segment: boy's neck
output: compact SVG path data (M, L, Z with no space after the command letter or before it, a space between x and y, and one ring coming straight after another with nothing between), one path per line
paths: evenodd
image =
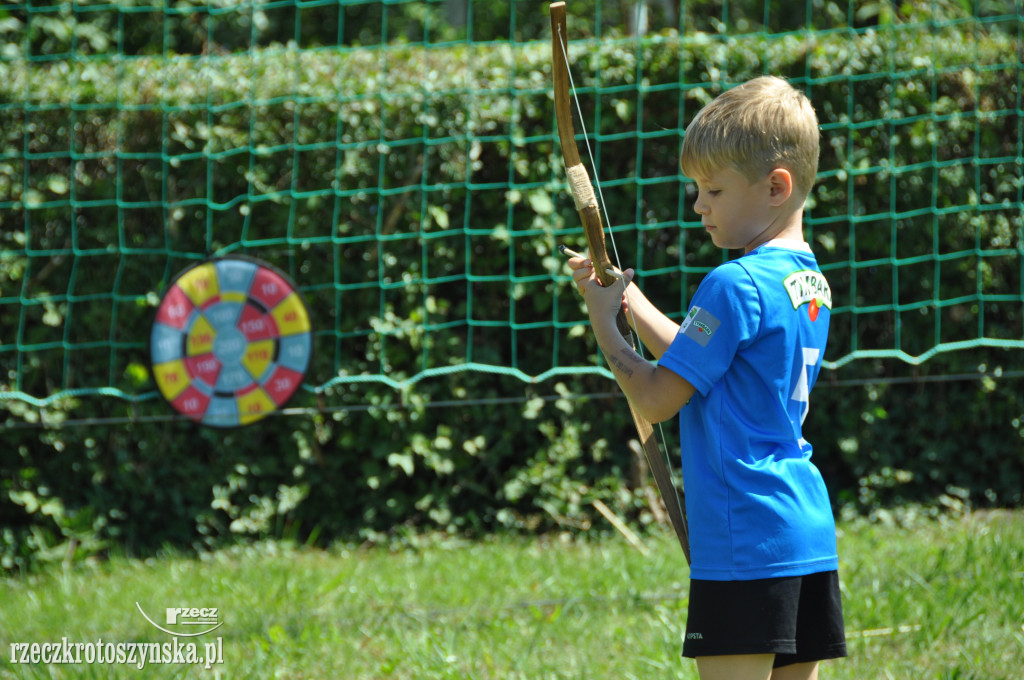
M802 217L803 212L802 208L792 213L779 216L780 225L772 225L761 234L753 241L746 246L744 252L748 253L761 246L771 241L788 241L800 243L804 241Z
M763 244L759 247L769 247L782 248L792 250L796 250L808 252L812 252L810 245L804 240L782 239L773 239Z

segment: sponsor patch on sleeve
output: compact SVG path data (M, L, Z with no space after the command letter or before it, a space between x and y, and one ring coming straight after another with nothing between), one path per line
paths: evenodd
M680 326L680 333L696 342L702 347L706 347L714 333L720 325L720 321L705 309L695 306L689 310L686 317Z

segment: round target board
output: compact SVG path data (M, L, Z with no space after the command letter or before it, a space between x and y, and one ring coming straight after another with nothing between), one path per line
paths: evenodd
M224 257L198 264L182 272L165 293L159 305L150 338L152 372L160 392L174 409L203 425L230 427L251 424L283 406L301 385L311 359L312 333L308 308L289 278L268 264L250 258Z

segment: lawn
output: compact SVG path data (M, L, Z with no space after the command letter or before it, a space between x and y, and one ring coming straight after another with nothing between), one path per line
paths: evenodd
M651 553L645 557L612 531L586 540L504 538L472 543L434 538L400 550L339 547L324 551L269 544L232 549L200 558L170 555L148 560L116 559L10 578L0 582L0 678L99 678L464 679L562 679L697 678L692 662L679 657L687 600L687 568L671 535L644 538ZM1020 680L1024 677L1024 512L987 512L956 519L916 521L908 528L858 521L840 525L841 574L851 657L824 665L822 679L955 679ZM147 663L144 671L128 661L129 643L155 643L145 648L170 663ZM193 640L198 655L222 653L223 661L208 668L189 662L184 645ZM49 642L61 661L75 661L76 648L81 663L25 664ZM126 663L88 663L85 656L99 649ZM173 624L168 621L167 608L183 608ZM206 623L186 623L203 613ZM218 624L216 630L184 638Z

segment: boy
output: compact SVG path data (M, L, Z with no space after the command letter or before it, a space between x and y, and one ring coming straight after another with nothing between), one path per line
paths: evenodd
M742 249L745 255L719 266L703 279L681 326L664 315L632 284L633 270L624 271L625 295L619 286L600 287L589 259L575 258L568 261L585 300L595 336L617 380L634 407L654 423L679 415L682 446L682 464L692 552L690 601L683 655L695 658L701 680L815 679L819 661L846 655L839 587L835 526L828 494L800 430L825 349L832 302L830 289L802 235L803 207L817 172L819 136L817 118L807 98L781 78L760 77L725 92L700 111L685 132L680 159L683 172L696 181L698 193L694 206L713 242L721 248ZM657 362L643 360L617 332L615 318L620 305Z

